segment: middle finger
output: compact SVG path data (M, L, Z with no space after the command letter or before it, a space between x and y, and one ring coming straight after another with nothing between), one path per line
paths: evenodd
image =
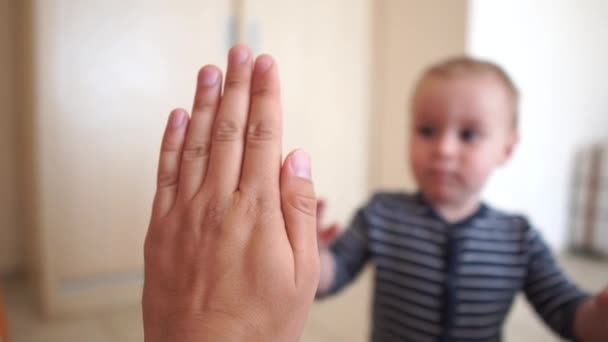
M204 183L204 188L210 188L213 193L224 195L230 194L237 190L240 175L243 156L245 132L244 132L247 122L250 98L250 88L252 73L252 54L248 47L241 45L237 45L230 50L229 54L224 93L222 97L220 107L213 126L211 148L208 170Z

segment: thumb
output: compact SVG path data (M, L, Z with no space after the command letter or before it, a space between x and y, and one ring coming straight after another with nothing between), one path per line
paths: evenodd
M284 163L281 170L281 205L286 227L286 231L294 254L296 282L296 286L305 285L310 281L316 279L318 282L319 270L316 221L317 202L312 181L310 157L304 152L299 149L289 154ZM317 282L310 285L316 288Z

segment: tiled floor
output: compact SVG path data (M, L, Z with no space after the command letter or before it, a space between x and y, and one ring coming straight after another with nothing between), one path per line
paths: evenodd
M31 296L19 280L7 280L4 285L14 342L128 342L143 341L140 308L133 307L113 312L65 320L43 321L37 317L33 309ZM338 296L316 304L313 309L302 338L302 342L332 342L337 341L362 342L367 340L368 323L367 319L371 282L371 271L367 270L356 283ZM546 329L520 297L514 308L505 329L505 341L558 341L555 337ZM587 289L596 291L608 285L608 264L570 256L562 258L562 264L569 274Z

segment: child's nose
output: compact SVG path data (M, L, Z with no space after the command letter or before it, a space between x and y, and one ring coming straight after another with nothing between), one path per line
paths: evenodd
M458 149L458 141L457 137L456 137L451 134L443 134L436 139L435 148L435 152L438 157L446 158L453 157L457 153Z

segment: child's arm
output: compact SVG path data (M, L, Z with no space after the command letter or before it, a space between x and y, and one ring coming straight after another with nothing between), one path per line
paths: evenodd
M601 293L594 297L587 300L581 304L576 314L575 323L575 335L582 341L608 341L608 288Z
M317 209L319 214L318 219L318 229L320 261L320 279L317 291L317 298L336 292L352 281L364 266L369 256L368 246L367 231L369 227L365 214L366 208L359 210L349 226L343 234L333 243L339 231L339 227L335 224L329 227L323 228L320 226L325 208L325 203L321 200Z
M575 322L576 314L582 303L590 298L589 294L585 293L568 278L559 267L550 250L541 237L536 231L530 228L526 242L529 255L527 275L525 280L524 289L527 299L549 327L563 338L571 340L575 338Z

